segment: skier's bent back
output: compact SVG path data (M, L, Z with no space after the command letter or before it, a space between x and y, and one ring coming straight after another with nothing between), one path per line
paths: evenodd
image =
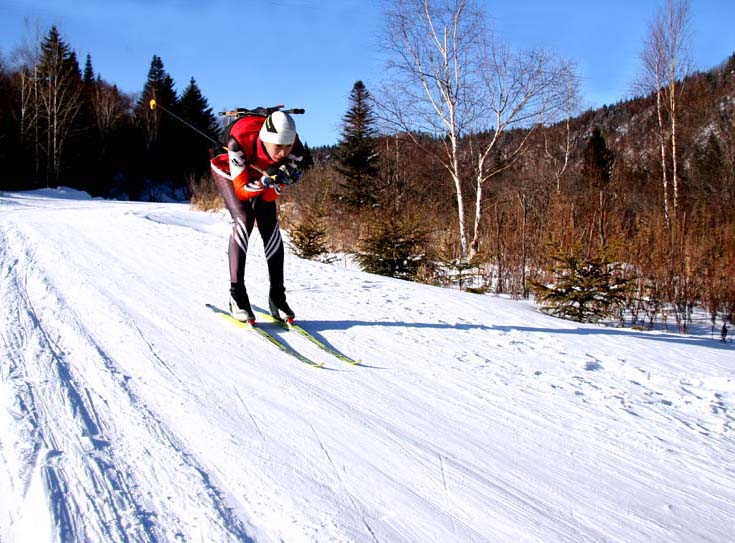
M233 220L233 227L229 242L230 294L230 311L239 321L255 321L244 282L246 257L251 232L256 221L264 246L270 280L269 307L274 317L281 318L280 311L288 318L293 319L294 315L286 300L284 284L284 248L278 224L276 200L280 197L283 186L295 183L300 177L299 165L303 156L303 147L296 132L295 124L291 116L281 111L276 111L267 116L247 116L239 119L232 124L227 145L228 152L219 155L210 160L215 181Z

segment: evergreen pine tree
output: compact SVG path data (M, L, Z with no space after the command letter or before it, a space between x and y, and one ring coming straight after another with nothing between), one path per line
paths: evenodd
M343 124L342 137L335 152L336 169L342 176L340 200L354 208L368 207L376 205L378 201L377 195L378 155L375 143L377 132L374 127L375 121L370 101L370 95L362 81L357 81L354 85L350 95L350 108L343 118Z
M733 178L734 172L728 172L723 157L722 147L715 133L711 133L705 145L697 150L693 162L693 176L692 185L697 184L702 192L716 202L726 205L732 201L728 196L729 191L728 186L733 187L728 181Z
M179 102L178 109L181 118L188 122L199 130L213 139L218 140L220 136L220 129L216 118L193 77L192 77ZM209 171L209 150L212 146L212 143L199 134L192 130L181 133L180 138L182 165L185 175L201 176Z
M310 148L307 143L303 143L304 151L300 165L302 170L306 170L310 168L314 165L314 161L313 154Z
M102 146L101 139L98 135L96 119L93 101L97 84L92 63L91 55L87 54L82 77L82 92L80 98L80 108L75 124L75 136L73 142L72 156L74 165L70 172L77 183L79 188L88 192L93 195L105 195L107 182L102 171Z
M162 59L154 54L151 63L146 82L135 109L135 116L143 134L146 158L146 165L143 174L147 178L159 181L176 181L183 187L182 169L178 163L180 155L177 151L176 142L179 137L179 127L176 120L159 108L154 110L150 109L150 102L153 98L162 107L175 112L177 108L178 101L174 86L174 81L166 71Z
M582 174L590 183L592 187L599 189L607 185L611 178L613 159L613 154L609 149L599 127L595 127L585 147L583 158Z
M170 109L175 108L178 102L176 93L174 87L174 82L170 75L166 72L162 59L154 54L149 70L145 85L136 107L136 111L143 110L150 110L149 103L150 99L155 99L157 103Z
M414 281L418 278L421 268L430 264L428 253L428 234L423 228L416 217L408 216L400 217L395 214L381 210L374 218L370 231L359 240L355 257L363 271L380 275Z
M319 261L329 263L335 259L326 255L329 251L328 244L328 229L325 220L325 210L318 208L311 208L304 213L299 223L290 229L291 245L296 255L301 258Z
M606 190L611 178L614 156L611 150L609 150L599 128L595 127L588 141L583 153L582 176L588 180L590 193L597 192L597 203L599 207L597 214L597 232L601 247L606 246L608 235L607 217L609 204L609 196Z
M94 71L92 65L91 55L87 54L83 76L83 80L85 87L89 88L93 86L95 80L95 76Z
M614 315L623 309L633 278L624 276L621 265L610 261L607 257L595 258L585 258L577 254L566 254L559 252L552 257L555 263L549 270L554 276L553 285L549 286L537 281L531 281L532 288L539 302L547 312L555 316L580 322L595 322Z
M19 164L26 166L24 161L19 159L21 149L17 134L18 130L13 117L12 106L14 102L12 79L6 71L2 57L0 57L0 190L20 188L21 177L16 172Z

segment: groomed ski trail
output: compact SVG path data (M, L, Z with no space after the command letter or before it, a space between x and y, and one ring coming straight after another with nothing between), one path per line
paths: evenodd
M227 299L226 243L229 227L221 216L191 212L184 205L94 201L41 194L0 196L0 357L0 488L0 539L4 541L115 541L396 542L723 542L735 529L735 473L732 469L735 398L731 348L695 337L601 329L545 317L526 304L395 281L287 257L288 301L331 346L364 359L365 366L332 365L333 371L314 371L213 317L205 303ZM254 242L247 264L254 302L266 300L265 261Z
M78 314L63 293L86 285L56 284L44 271L45 263L35 258L36 245L17 230L2 232L3 293L7 324L0 333L0 351L9 364L2 369L5 407L14 416L4 420L28 440L8 465L20 467L21 477L12 480L10 502L16 504L12 523L35 524L41 540L80 541L175 541L181 534L202 532L219 541L251 541L251 529L227 506L214 474L208 473L162 418L149 406L136 389L135 381L103 344L110 327L119 328L118 341L138 341L140 363L157 364L170 375L170 370L146 341L134 324L121 322L125 317L112 306L104 307L104 298L97 316L110 312L109 321L90 322L87 316ZM42 520L26 511L28 494L46 492L48 517ZM66 264L61 257L55 260L54 278ZM187 386L175 378L175 386ZM168 458L164 465L154 459Z

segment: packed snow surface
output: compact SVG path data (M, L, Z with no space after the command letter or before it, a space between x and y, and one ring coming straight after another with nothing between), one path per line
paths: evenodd
M291 332L268 329L304 355L326 364L320 369L309 367L247 330L232 325L207 306L225 307L228 285L226 246L230 227L226 215L192 211L187 205L98 201L69 190L0 194L0 542L17 542L545 542L730 542L735 530L735 349L706 333L685 336L666 331L646 332L578 324L545 316L532 304L408 283L286 255L288 299L307 331L363 364L351 367ZM268 284L262 246L255 231L246 273L251 301L265 307Z

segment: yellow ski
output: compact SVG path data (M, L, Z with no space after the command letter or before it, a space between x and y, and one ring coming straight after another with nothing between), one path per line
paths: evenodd
M214 311L224 319L238 327L253 331L283 352L292 356L301 362L311 367L320 368L325 364L310 359L279 340L265 329L259 326L257 322L243 322L234 318L228 313L214 306L207 304L207 306Z
M307 339L320 348L343 362L353 365L359 365L362 361L353 359L328 345L327 345L300 326L292 322L277 319L270 314L254 309L255 313L257 317L277 325L286 330L291 330L296 332Z

